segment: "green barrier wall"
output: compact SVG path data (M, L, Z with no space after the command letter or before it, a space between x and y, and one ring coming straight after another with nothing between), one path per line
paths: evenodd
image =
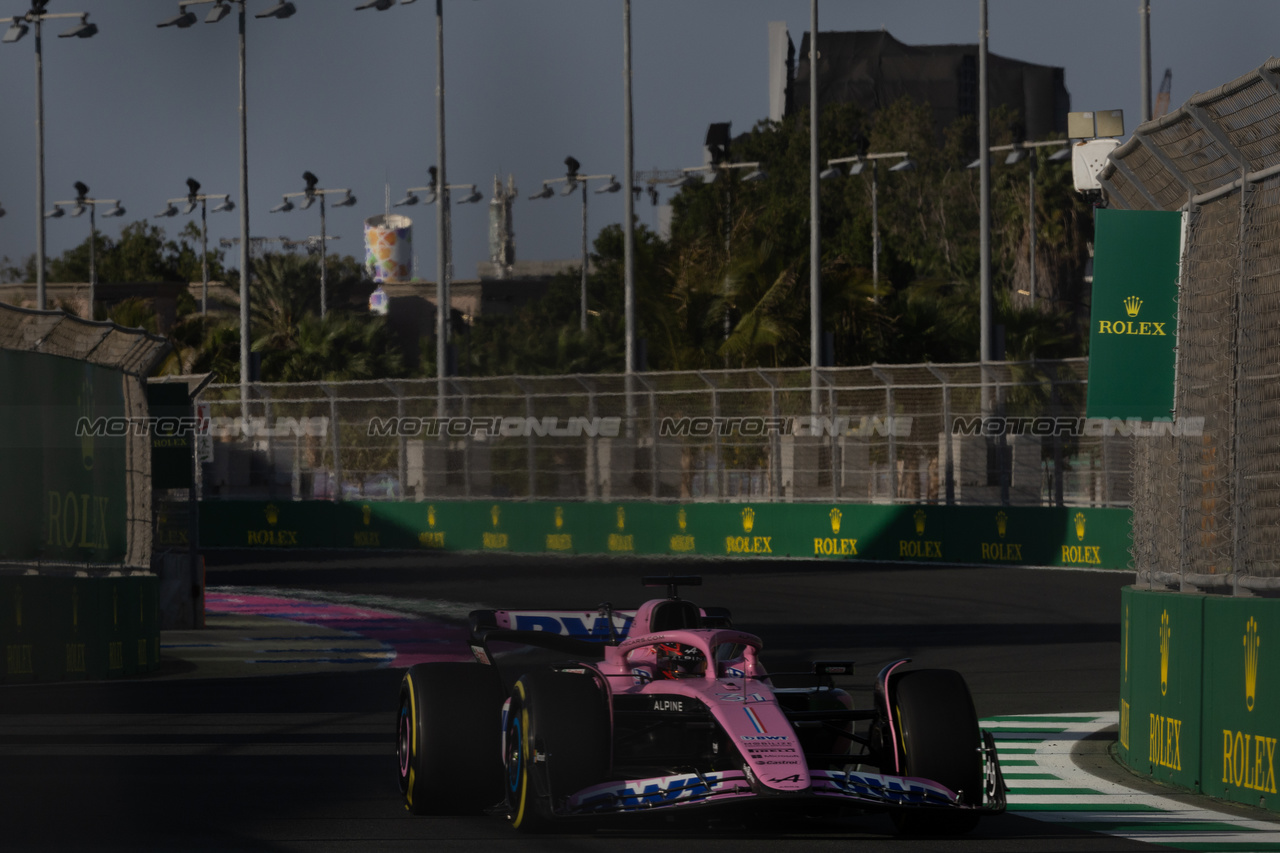
M135 674L156 669L159 664L158 582L156 576L86 577L35 575L4 575L0 577L0 643L4 648L5 658L0 680L6 683L74 679L102 679Z
M1124 569L1129 565L1129 511L1121 509L1097 509L834 504L586 503L453 501L446 502L204 501L200 513L200 547L253 548L348 548L591 554L682 555L750 557L801 557L855 560L1037 565Z
M126 437L122 434L76 435L77 421L125 415L121 372L78 360L40 353L0 350L0 387L4 388L5 405L0 406L0 480L23 487L0 490L0 559L13 562L38 560L83 563L121 563L126 553Z
M1280 668L1266 650L1280 640L1280 600L1149 591L1129 587L1122 592L1123 633L1119 752L1122 761L1139 773L1195 791L1251 805L1280 810L1274 757L1280 736Z

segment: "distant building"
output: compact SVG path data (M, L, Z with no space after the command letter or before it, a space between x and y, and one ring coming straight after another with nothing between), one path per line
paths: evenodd
M962 44L909 46L884 31L820 32L818 82L819 105L851 103L870 113L905 96L932 106L934 126L939 134L957 118L978 114L978 44ZM1070 98L1064 83L1064 69L988 54L989 100L992 110L1004 104L1019 113L1025 139L1032 140L1066 135ZM811 76L808 32L802 40L797 63L786 27L773 23L769 29L770 92L771 118L779 121L784 116L775 114L780 104L788 117L809 106Z

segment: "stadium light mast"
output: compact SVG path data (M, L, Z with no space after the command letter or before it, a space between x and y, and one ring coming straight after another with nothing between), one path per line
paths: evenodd
M104 217L122 217L126 211L119 203L119 199L96 199L88 197L88 186L78 181L74 185L78 195L74 200L56 202L51 210L44 214L44 218L61 218L69 208L72 217L81 216L87 208L89 212L91 229L90 240L88 311L88 319L93 321L96 292L96 207L101 204L111 204L111 208L103 213Z
M34 25L37 153L37 220L36 307L42 311L46 308L46 261L44 145L42 25L44 21L61 18L78 18L79 22L70 29L59 34L59 38L90 38L98 32L98 25L87 22L88 13L45 13L49 0L31 0L31 9L24 14L0 19L4 23L8 23L9 27L0 38L0 43L17 43Z
M249 281L250 271L249 202L247 168L246 53L246 0L180 0L178 16L159 23L157 27L175 26L182 30L196 24L196 16L188 10L191 6L214 4L205 19L205 23L218 23L230 13L232 4L238 6L239 124L240 204L240 374L241 406L242 416L248 417L248 388L250 369L250 302ZM255 18L287 19L297 12L295 5L287 0L281 0L263 12L256 14Z
M177 215L179 211L175 204L179 202L185 202L186 206L181 212L185 214L193 213L198 202L201 210L201 239L202 285L201 314L207 316L209 272L207 254L207 201L211 199L223 200L213 208L214 212L232 211L235 207L228 194L199 194L200 183L192 178L187 178L189 191L186 196L168 199L166 208L154 218L168 218Z
M318 197L320 204L321 232L319 236L320 258L320 317L325 318L327 312L326 239L326 214L325 195L340 193L344 194L343 198L333 203L334 207L350 207L356 203L356 199L347 188L324 189L318 187L318 177L309 171L304 171L303 178L306 186L303 191L284 194L282 203L272 208L270 212L287 212L296 208L290 199L301 198L301 204L297 206L304 210L312 206Z
M613 174L581 175L577 172L581 164L571 156L565 159L566 173L564 177L544 180L542 190L528 198L535 200L549 198L554 194L551 185L557 183L566 183L561 195L568 196L580 187L582 203L582 253L580 283L581 294L580 329L585 335L587 328L588 305L587 294L588 240L587 197L588 182L592 180L608 180L608 184L595 190L597 194L618 192L622 187Z

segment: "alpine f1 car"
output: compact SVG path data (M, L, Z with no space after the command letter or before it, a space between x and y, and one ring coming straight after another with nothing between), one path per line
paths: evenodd
M644 578L646 584L669 586L669 595L627 612L604 605L593 611L478 610L470 614L472 649L478 663L425 663L410 668L402 680L397 725L399 784L409 810L418 814L501 813L519 830L533 831L629 814L682 814L723 807L757 816L774 812L808 814L854 809L888 811L901 833L961 833L973 828L980 816L1005 809L1005 788L992 737L980 729L966 681L951 669L905 669L906 659L885 666L874 681L872 709L856 709L849 693L834 685L834 677L853 673L849 662L818 661L805 675L806 687L776 687L760 661L761 638L732 627L729 611L696 605L678 597L677 586L700 584L698 577ZM535 661L511 648L560 656L557 662Z

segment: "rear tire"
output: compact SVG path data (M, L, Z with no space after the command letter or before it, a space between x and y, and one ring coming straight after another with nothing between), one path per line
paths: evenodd
M397 752L400 789L408 809L415 814L447 815L476 813L501 801L501 712L503 693L500 679L494 668L477 664L440 662L414 665L406 673L402 681L397 719Z
M983 742L971 696L962 675L952 670L914 670L897 674L890 686L890 708L897 738L896 748L902 764L903 775L928 779L944 785L959 794L962 805L973 807L981 806L984 787L982 757L979 750ZM901 809L891 815L900 834L966 834L976 826L980 815L973 811L921 810Z
M506 771L507 797L514 829L529 832L544 831L550 824L556 809L566 797L607 778L611 763L611 725L607 694L593 675L537 670L524 674L513 687L506 729Z

